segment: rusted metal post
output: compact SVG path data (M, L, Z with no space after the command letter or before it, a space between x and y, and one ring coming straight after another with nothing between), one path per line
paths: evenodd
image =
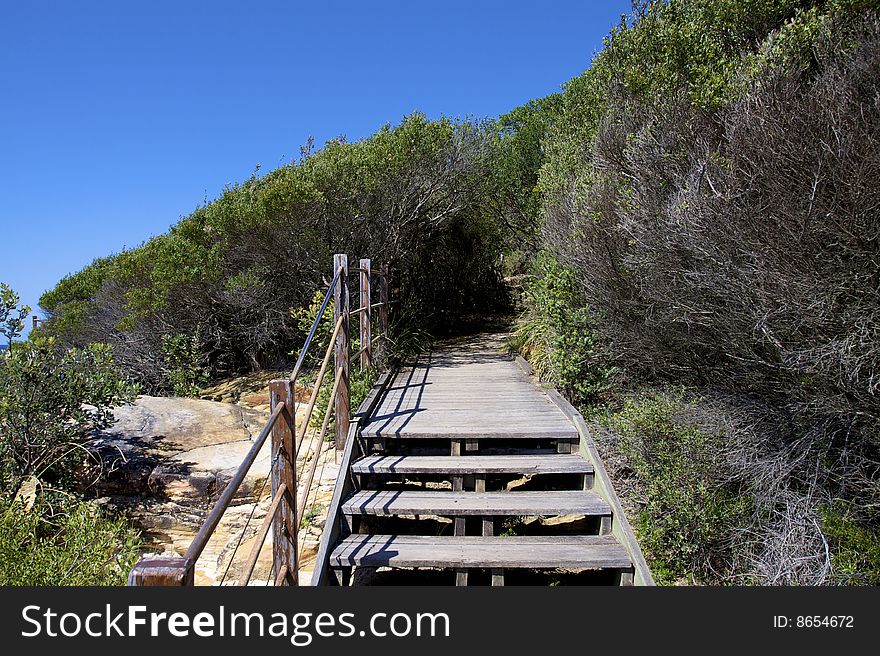
M296 502L296 486L294 440L295 430L295 403L293 383L288 379L270 381L270 404L273 411L281 404L285 406L272 429L271 440L271 473L273 499L283 484L290 494L284 494L273 527L273 569L276 579L288 585L298 585L298 569L297 528L295 524Z
M167 557L165 558L154 558L144 559L138 562L128 575L128 586L194 586L194 564L187 559L179 557Z
M379 357L384 364L387 353L389 314L389 289L388 285L389 267L387 262L380 267L379 292L379 301L380 303L378 317L378 327L380 335L380 342Z
M342 272L335 290L334 301L334 323L342 316L342 326L337 337L335 355L335 372L342 370L340 383L335 402L335 441L336 449L340 451L344 449L347 438L350 415L349 362L349 330L350 326L348 276L348 257L344 254L335 254L334 259L334 273L342 267Z
M371 322L372 318L371 297L371 259L361 259L359 263L360 272L359 276L360 288L360 308L362 308L359 319L360 337L360 345L361 349L359 361L361 371L372 366L372 343Z

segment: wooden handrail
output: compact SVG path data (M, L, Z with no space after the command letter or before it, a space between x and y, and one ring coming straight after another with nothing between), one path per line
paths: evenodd
M316 404L320 388L322 382L327 368L329 364L330 357L333 353L335 347L335 343L343 322L343 317L340 316L337 320L327 348L312 391L307 408L300 433L297 437L295 448L295 452L299 453L300 446L305 434L311 418L312 413Z
M299 526L304 516L305 508L314 477L321 451L321 446L329 424L329 420L333 412L333 407L342 376L342 370L340 369L336 376L320 432L314 433L309 444L309 452L311 452L317 435L317 441L318 447L312 460L307 480L303 486L304 493L299 503L296 516L297 526Z
M370 270L370 260L362 259L358 269L349 269L347 255L335 255L333 276L289 378L270 381L271 414L240 465L205 520L183 557L143 559L129 574L129 585L193 585L196 564L270 435L272 439L270 462L273 494L268 510L262 521L237 584L243 586L249 583L269 532L273 529L273 564L276 586L286 584L297 585L299 572L298 533L314 481L323 442L332 416L336 416L336 448L342 450L351 428L358 426L358 418L351 418L349 410L349 380L348 371L350 359L349 320L351 315L361 315L360 331L363 347L355 356L361 356L361 367L372 366L371 345L379 338L388 339L388 307L395 302L388 298L388 266L384 265L377 273ZM317 376L300 431L295 426L295 383L328 305L334 295L334 327ZM296 461L314 411L330 358L334 352L336 373L321 428L312 435L305 455L315 452L301 485L297 485ZM348 273L353 270L360 274L360 308L349 312ZM380 281L380 302L371 304L370 285L373 272ZM371 310L380 307L378 335L371 335ZM297 499L298 487L302 487L302 497Z
M235 495L280 415L287 409L283 403L276 407L234 476L227 485L223 493L194 539L184 557L194 564L201 554L219 522Z
M245 567L240 576L238 586L246 586L249 582L263 546L277 511L283 498L289 493L286 484L282 483L274 496L256 536L256 540L252 548Z
M194 585L194 571L196 562L203 551L266 441L279 417L287 411L286 404L280 404L275 408L233 477L229 482L183 557L141 559L130 572L127 583L134 586L175 585Z
M359 314L371 309L380 307L385 304L381 302L377 302L365 307L360 307L354 310L350 310L349 314Z

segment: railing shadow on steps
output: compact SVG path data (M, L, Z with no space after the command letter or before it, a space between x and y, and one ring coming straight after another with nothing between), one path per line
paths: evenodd
M335 416L335 448L342 453L342 471L347 470L361 417L368 413L359 412L351 418L349 373L351 350L349 332L350 316L359 315L360 350L354 354L362 370L384 364L389 336L390 292L389 267L385 263L378 272L372 272L370 259L361 259L356 272L359 278L359 308L350 311L348 276L350 272L347 255L336 254L334 258L332 279L290 376L270 383L270 417L183 556L142 558L129 573L129 586L194 586L196 564L265 444L271 435L270 466L272 499L266 514L254 537L254 542L237 582L241 587L249 584L270 529L273 533L271 578L275 585L299 585L300 551L297 544L299 530L313 485L331 415ZM296 382L319 325L333 296L334 326L299 431L296 427ZM320 430L313 430L298 473L296 465L332 354L334 358L334 378L327 407ZM383 374L360 409L373 406L378 397L377 390L384 386L389 374ZM371 303L373 277L379 282L379 302ZM372 335L373 309L377 309L377 335ZM328 517L325 530L332 530L338 522ZM242 530L242 538L250 526L250 517ZM344 490L334 489L334 500Z

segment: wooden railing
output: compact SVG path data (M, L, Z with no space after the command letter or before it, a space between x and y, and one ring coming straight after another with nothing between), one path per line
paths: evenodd
M298 585L300 557L298 534L306 509L331 416L335 416L335 446L338 452L344 451L349 434L350 414L350 352L349 325L351 315L358 315L361 349L355 354L362 369L372 368L385 360L388 336L390 299L388 266L384 265L377 274L372 272L370 259L361 259L356 271L359 275L360 307L349 310L348 261L347 255L334 255L332 279L289 378L270 381L270 417L183 556L164 558L143 558L128 575L129 586L171 586L195 585L196 563L236 495L258 455L271 435L270 460L272 498L266 514L254 537L254 542L237 582L241 587L249 584L269 532L273 534L271 578L276 585ZM296 383L322 319L333 296L334 325L298 432L296 426ZM327 407L320 429L312 431L305 452L301 451L330 361L334 355L334 376ZM374 304L371 299L372 278L377 277L380 300ZM373 309L378 309L377 336L372 335ZM301 455L302 468L308 470L297 472L297 459ZM242 530L242 539L251 524L249 519ZM229 559L234 559L238 546Z

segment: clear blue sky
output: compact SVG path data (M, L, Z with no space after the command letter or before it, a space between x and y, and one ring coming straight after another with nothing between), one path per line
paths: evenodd
M531 99L554 92L586 68L606 33L630 7L630 0L522 2L518 1L288 2L186 2L0 1L0 280L11 284L30 306L59 279L101 256L133 246L165 230L206 198L215 198L225 185L248 177L258 163L264 172L290 161L311 134L318 145L343 133L352 141L419 109L429 116L495 116Z

